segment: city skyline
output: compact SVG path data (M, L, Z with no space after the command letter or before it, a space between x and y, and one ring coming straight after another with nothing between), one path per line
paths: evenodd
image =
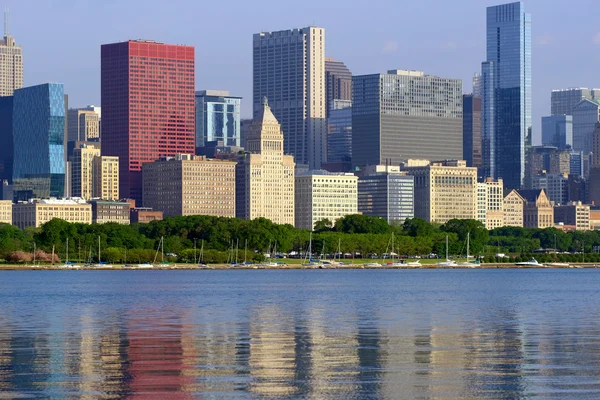
M177 7L145 1L143 10L139 11L140 1L119 5L119 14L111 13L111 7L66 2L51 6L42 2L26 9L17 1L9 1L5 4L10 10L10 32L23 47L25 86L54 81L64 83L70 106L77 107L100 103L100 45L136 38L152 39L166 43L179 43L197 47L196 89L212 89L227 90L245 99L242 104L242 118L248 118L252 112L250 101L252 94L251 42L253 33L313 25L324 27L327 33L326 56L344 62L354 74L370 74L397 68L425 70L432 74L463 79L465 93L471 91L470 78L485 57L485 8L502 2L466 0L458 4L428 6L427 0L406 10L412 16L392 25L390 16L378 13L379 7L361 11L360 16L368 21L377 19L379 28L357 32L352 24L337 21L348 21L357 12L337 6L340 2L319 3L319 7L306 7L292 14L283 12L270 1L264 2L264 8L275 10L246 19L249 7L241 2L226 16L232 23L216 42L203 40L225 16L217 9L211 9L186 1L177 1ZM594 10L600 11L600 5L597 1L579 0L567 4L552 4L539 0L525 1L527 12L533 15L533 112L534 142L541 139L541 116L549 115L551 90L577 86L590 87L600 86L593 70L594 63L600 56L594 49L600 49L600 30L593 22ZM36 32L45 31L47 36L64 36L70 39L56 46L37 40ZM568 50L570 56L562 58L560 66L555 63L557 52ZM461 22L444 28L444 36L431 26L446 26L448 20ZM102 21L114 21L109 29L103 30ZM202 14L205 24L197 25L195 18ZM55 24L60 19L68 20L70 24ZM26 30L31 26L37 26L32 35ZM428 24L422 24L423 17L429 19ZM402 40L418 36L420 40ZM381 5L394 4L385 0ZM556 25L557 19L565 22ZM78 18L69 18L77 13Z

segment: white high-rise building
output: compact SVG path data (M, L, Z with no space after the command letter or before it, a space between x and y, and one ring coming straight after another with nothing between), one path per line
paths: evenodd
M254 117L261 113L263 97L267 97L273 113L281 125L284 136L284 153L294 155L296 164L309 164L310 169L319 169L322 163L327 161L326 87L325 78L325 29L311 26L305 28L253 34L253 103Z
M22 47L16 45L16 41L9 33L8 17L5 13L5 20L4 35L2 40L0 40L0 96L12 96L14 91L23 87L23 70Z

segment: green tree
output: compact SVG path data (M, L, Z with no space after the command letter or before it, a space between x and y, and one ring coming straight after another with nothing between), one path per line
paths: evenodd
M365 233L384 234L390 232L390 227L386 220L380 217L357 214L345 216L337 220L335 224L335 231L346 233Z

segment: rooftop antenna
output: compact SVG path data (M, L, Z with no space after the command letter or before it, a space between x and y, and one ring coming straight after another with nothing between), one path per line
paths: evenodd
M9 9L7 8L5 8L4 17L4 35L5 37L9 35Z

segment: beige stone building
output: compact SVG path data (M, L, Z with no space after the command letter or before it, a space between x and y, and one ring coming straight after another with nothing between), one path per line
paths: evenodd
M504 211L504 226L510 226L523 227L524 216L524 208L525 200L516 190L512 190L504 199L503 205Z
M558 206L554 208L554 223L562 223L565 225L572 225L576 226L576 230L591 230L590 221L590 206L586 205L581 202L572 202L566 205Z
M100 139L100 117L98 113L88 109L69 109L67 115L68 115L67 122L67 140L70 142L75 142L96 141Z
M452 219L478 219L477 194L477 168L466 166L465 160L447 160L432 162L426 166L407 166L403 169L410 175L414 175L414 193L415 217L421 218L430 222L445 223ZM411 165L410 161L407 165Z
M0 40L0 96L12 96L14 91L23 87L23 68L22 47L16 45L16 40L8 33L8 26L5 26L5 33L3 39Z
M549 199L544 189L540 190L531 189L533 190L522 190L519 192L525 200L523 212L523 226L526 228L546 228L554 226L554 205Z
M241 157L237 167L236 176L236 216L245 219L266 218L277 224L295 224L294 188L295 180L295 165L293 155L284 155L283 138L280 125L272 112L265 99L261 110L251 124L246 141L246 153Z
M487 205L485 226L489 230L504 226L504 206L503 183L502 179L493 180L492 178L487 178L485 182L487 194Z
M92 145L81 144L81 147L73 149L73 155L70 160L71 164L71 196L76 197L80 197L84 199L89 199L94 197L93 188L93 159L100 156L100 148Z
M39 227L43 224L55 218L61 219L73 223L77 223L92 224L92 214L91 205L81 200L73 199L49 199L47 200L36 200L31 202L14 204L12 208L13 216L13 225L23 229L30 227Z
M204 157L183 154L176 157L161 159L151 163L145 163L142 168L143 182L143 206L163 212L165 217L171 216L194 215L208 215L224 217L235 217L235 171L236 163L231 161L208 159Z
M485 225L487 216L487 186L485 182L477 182L477 220Z
M0 223L11 224L12 224L13 220L12 219L12 205L13 205L11 200L0 200Z
M130 203L124 202L104 200L92 200L90 202L92 209L92 223L99 224L110 223L114 223L126 225L130 225Z
M295 224L296 228L313 230L315 222L328 218L333 224L338 219L346 215L357 214L358 210L358 177L349 173L333 173L321 170L305 172L295 177Z
M115 156L96 156L93 160L93 174L92 178L93 192L93 197L105 200L119 200L119 157Z

